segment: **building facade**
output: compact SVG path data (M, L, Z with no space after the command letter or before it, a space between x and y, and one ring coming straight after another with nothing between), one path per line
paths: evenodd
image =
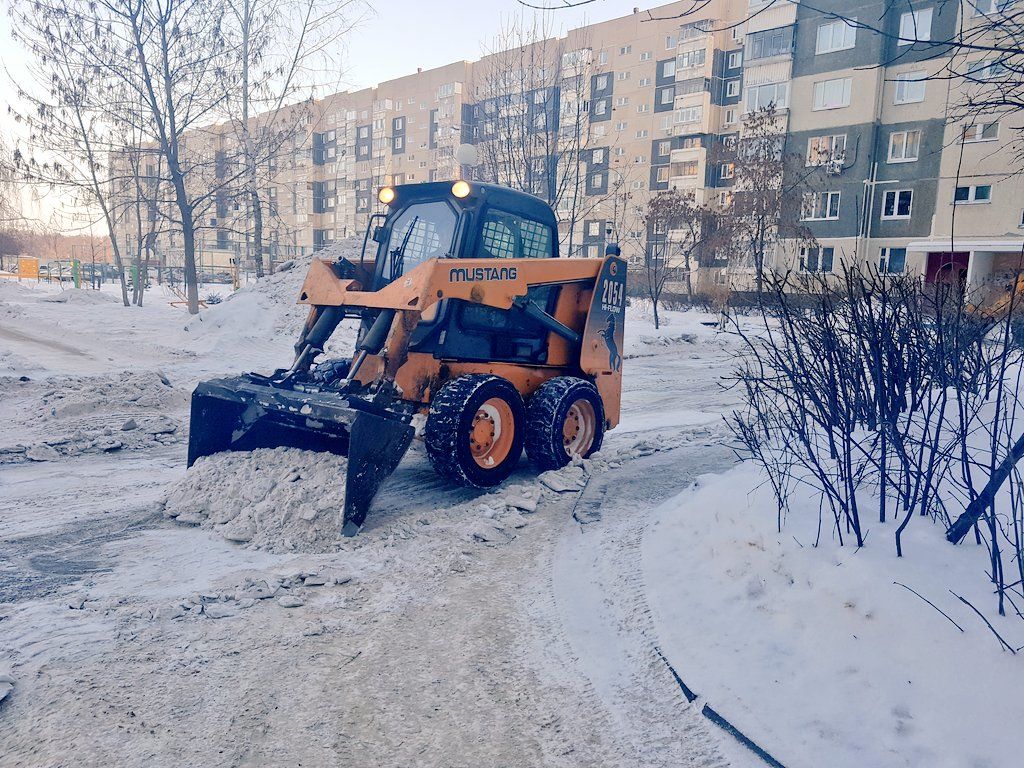
M617 239L632 262L643 263L657 240L674 234L649 230L644 216L650 196L671 188L690 191L697 202L725 209L733 197L731 168L713 160L717 143L742 141L746 115L770 105L776 110L785 151L824 171L822 188L804 203L803 220L820 244L815 248L780 248L765 266L778 271L829 272L843 262L875 265L884 272L921 274L928 280L956 279L979 286L1017 265L1024 235L1024 187L1014 168L1008 115L958 116L958 83L940 75L952 57L929 43L953 36L958 25L978 19L977 6L948 0L911 0L897 7L879 0L820 0L813 8L784 0L712 0L695 12L693 3L678 2L575 29L562 36L415 73L362 90L331 95L307 104L302 127L267 168L265 242L276 259L314 251L338 239L361 234L376 211L380 186L459 178L506 182L547 198L559 215L563 256L598 256L609 238ZM202 249L212 263L237 263L252 259L246 203L224 193L204 223ZM677 266L697 274L696 285L743 285L750 266L712 261ZM523 156L502 155L498 144L518 131ZM882 32L847 24L831 14L868 21ZM163 248L173 255L175 244L161 235Z

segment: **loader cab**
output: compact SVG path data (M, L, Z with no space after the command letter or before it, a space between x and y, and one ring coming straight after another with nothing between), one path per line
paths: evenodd
M376 226L371 222L373 239L378 245L374 268L375 291L426 260L436 258L558 258L557 220L549 205L534 196L490 184L458 181L404 185L383 188L378 199L389 207L383 222ZM467 302L446 300L434 305L421 320L413 336L411 351L430 353L439 358L537 364L546 363L548 330L516 310L501 310ZM547 311L553 311L559 288L541 286L530 289L529 298ZM458 332L447 332L454 323Z

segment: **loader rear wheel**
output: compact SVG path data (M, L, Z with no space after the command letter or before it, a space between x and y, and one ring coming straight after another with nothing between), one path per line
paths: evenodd
M541 471L561 468L568 464L572 456L577 455L585 458L598 451L602 445L605 419L602 400L596 388L591 382L576 377L556 377L544 383L530 398L527 408L526 453Z
M515 468L521 455L524 441L525 410L521 396L508 380L492 375L469 375L459 377L445 384L432 399L424 433L424 440L429 460L438 474L456 483L477 487L492 487L507 478Z

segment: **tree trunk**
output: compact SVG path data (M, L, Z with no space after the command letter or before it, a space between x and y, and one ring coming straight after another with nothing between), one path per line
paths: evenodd
M994 500L996 494L1002 485L1009 476L1017 462L1024 456L1024 434L1014 444L1009 455L996 467L985 486L976 498L972 500L965 510L953 523L947 530L946 535L947 540L954 544L958 544L981 518L990 507Z
M258 192L254 187L251 193L253 217L253 236L255 255L255 261L256 277L260 278L264 276L263 245L263 220L260 197Z

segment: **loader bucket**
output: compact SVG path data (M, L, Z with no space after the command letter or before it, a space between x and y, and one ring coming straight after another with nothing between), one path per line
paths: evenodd
M189 468L201 457L224 451L244 451L258 448L289 447L333 453L348 457L343 532L346 536L354 535L363 524L373 499L383 483L397 467L411 442L415 430L398 416L383 411L367 412L365 403L351 403L343 394L327 392L309 393L274 387L258 377L241 376L201 382L192 395L188 457Z

